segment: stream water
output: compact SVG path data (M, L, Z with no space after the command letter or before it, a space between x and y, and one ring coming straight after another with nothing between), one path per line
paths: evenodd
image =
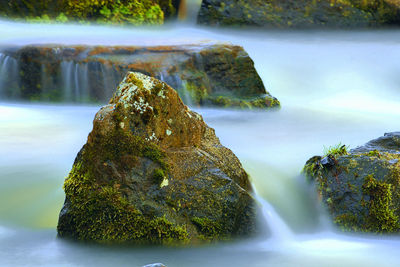
M233 150L251 176L262 210L263 222L270 230L271 236L261 235L254 239L199 248L115 248L83 245L56 239L56 226L59 212L64 199L62 185L77 153L86 140L94 115L100 106L20 103L0 101L0 266L141 266L148 263L161 262L170 266L400 266L400 238L389 236L359 236L340 233L332 227L315 198L315 193L300 174L305 161L313 155L321 154L324 146L334 145L340 142L355 147L387 132L399 130L400 104L400 31L326 32L265 32L214 30L183 23L168 25L161 28L121 28L72 25L37 25L0 21L0 46L45 43L121 45L171 44L219 41L242 45L251 56L268 90L282 102L282 109L278 111L260 112L195 108L210 126L214 127L223 144ZM65 92L66 98L74 92ZM1 57L0 63L8 59ZM0 82L6 79L0 75ZM67 73L72 76L79 74Z

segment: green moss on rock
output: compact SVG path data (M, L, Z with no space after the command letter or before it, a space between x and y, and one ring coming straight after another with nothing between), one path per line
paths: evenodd
M198 229L201 234L200 234L199 238L208 241L222 240L225 238L222 229L221 225L219 223L212 220L208 218L204 218L194 217L191 220Z
M99 185L96 180L89 171L82 168L82 163L77 163L73 168L65 182L64 189L66 196L68 208L68 217L61 220L58 226L58 232L59 236L72 238L77 240L88 241L94 241L100 243L120 243L133 242L141 244L176 244L188 242L188 235L185 226L174 224L164 217L155 217L150 219L132 205L123 197L118 189L118 184Z
M55 1L43 0L17 0L13 1L9 1L8 5L0 5L0 14L12 18L22 18L32 22L55 22L62 23L70 21L76 21L86 23L90 21L100 23L123 24L131 24L135 25L146 24L162 24L165 18L173 17L176 13L176 9L171 0L101 0L59 0Z
M237 98L233 96L226 96L220 95L218 96L208 96L204 101L209 104L215 106L228 108L251 109L261 109L280 108L280 102L275 98L271 96L262 96L254 98Z
M365 230L369 231L378 232L397 232L400 230L399 217L395 214L398 213L396 206L395 208L392 200L392 184L385 182L376 180L371 173L370 175L366 176L362 189L364 195L368 197L368 200L364 200L363 204L367 206L369 213L367 217L367 227Z
M309 180L317 183L317 191L332 217L333 222L344 231L350 231L380 233L400 233L400 163L400 146L395 147L400 133L389 133L382 137L371 141L365 145L344 153L338 153L328 154L323 158L316 156L307 161L303 171Z
M249 1L241 0L227 0L223 1L215 0L203 0L197 21L202 24L215 25L276 27L281 28L301 28L324 27L346 28L353 27L370 27L374 26L400 24L400 5L398 1L392 0L287 0L283 1L279 0L253 0Z
M230 150L221 145L213 130L206 125L200 115L188 109L182 102L175 91L164 83L140 73L129 73L121 83L109 104L100 109L93 122L93 128L86 143L79 153L72 169L64 184L66 199L59 218L58 231L59 236L78 240L102 243L120 243L177 245L189 243L194 244L212 240L216 241L251 235L255 230L255 220L254 199L250 196L251 187L246 173L238 160Z

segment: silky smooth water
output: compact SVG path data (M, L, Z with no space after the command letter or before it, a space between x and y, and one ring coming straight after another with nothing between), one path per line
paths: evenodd
M242 45L251 56L268 90L282 102L282 110L260 112L195 108L210 126L214 127L223 144L231 149L239 158L250 175L259 199L265 232L270 231L270 236L263 234L254 239L199 248L162 248L156 247L134 248L119 247L115 248L77 244L57 239L55 229L59 212L64 199L62 184L71 167L76 154L85 142L94 116L99 106L81 106L0 102L0 266L138 266L159 261L170 266L399 266L400 237L387 236L351 235L339 233L331 226L322 207L318 206L313 189L300 174L305 161L313 155L321 154L324 146L334 145L340 142L355 147L387 132L399 130L400 104L400 31L330 32L281 32L221 31L178 24L162 28L138 29L69 25L31 25L0 21L0 45L20 45L36 43L143 45L171 44L221 41Z

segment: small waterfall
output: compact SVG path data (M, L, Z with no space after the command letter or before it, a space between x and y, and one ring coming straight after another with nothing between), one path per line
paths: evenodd
M61 77L63 86L62 87L63 93L63 97L64 101L70 102L73 100L72 96L71 87L72 89L71 81L72 73L73 61L65 61L61 62Z
M0 53L0 99L7 98L11 96L18 96L19 92L18 87L19 83L18 70L18 64L17 60L13 58L2 53Z
M188 89L187 81L186 80L182 80L180 76L176 74L169 74L166 70L162 70L164 71L159 72L156 76L158 79L166 83L177 91L180 97L185 104L189 106L194 106L195 102L194 104L191 93Z
M256 194L255 197L258 203L260 204L262 212L263 217L271 233L271 238L275 240L282 241L289 240L293 237L293 233L292 232L288 226L279 215L275 210L272 205L271 205L265 200L263 198Z
M197 14L200 8L202 0L181 0L180 3L178 13L178 19L181 21L187 21L187 22L195 24L197 19Z
M178 92L184 103L189 106L194 106L194 105L191 92L189 88L188 89L188 84L186 80L181 80L181 88L178 89Z
M100 70L103 82L103 91L106 97L111 96L112 96L115 91L115 89L119 83L120 81L119 75L116 72L112 66L109 66L105 64L99 64L100 68Z
M62 61L61 64L61 77L62 83L63 97L64 101L70 102L74 101L75 102L81 102L86 101L90 98L89 90L88 67L88 63L77 63L73 61Z

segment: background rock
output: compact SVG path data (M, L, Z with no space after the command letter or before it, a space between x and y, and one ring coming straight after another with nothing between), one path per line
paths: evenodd
M342 28L357 27L365 27L400 24L400 2L396 0L331 0L271 0L267 1L263 0L223 0L203 0L198 18L199 24L219 25L258 26L276 28L303 28L326 27Z
M2 89L3 94L2 98L51 101L84 102L107 102L114 92L115 88L125 75L127 71L138 71L160 79L176 89L186 104L193 105L216 105L225 107L262 108L279 107L279 101L267 92L255 68L252 60L242 47L229 45L200 45L141 47L108 47L100 46L96 47L76 46L30 46L4 49L2 54L9 58L0 62L14 65L4 67L9 73L2 74L12 80L5 83L9 85Z
M138 1L122 0L117 1L109 0L95 1L97 0L11 0L4 4L0 5L0 15L15 19L25 19L36 22L48 22L55 21L60 23L67 22L82 22L86 23L89 21L101 23L122 24L162 24L165 19L176 16L180 0L142 0Z

